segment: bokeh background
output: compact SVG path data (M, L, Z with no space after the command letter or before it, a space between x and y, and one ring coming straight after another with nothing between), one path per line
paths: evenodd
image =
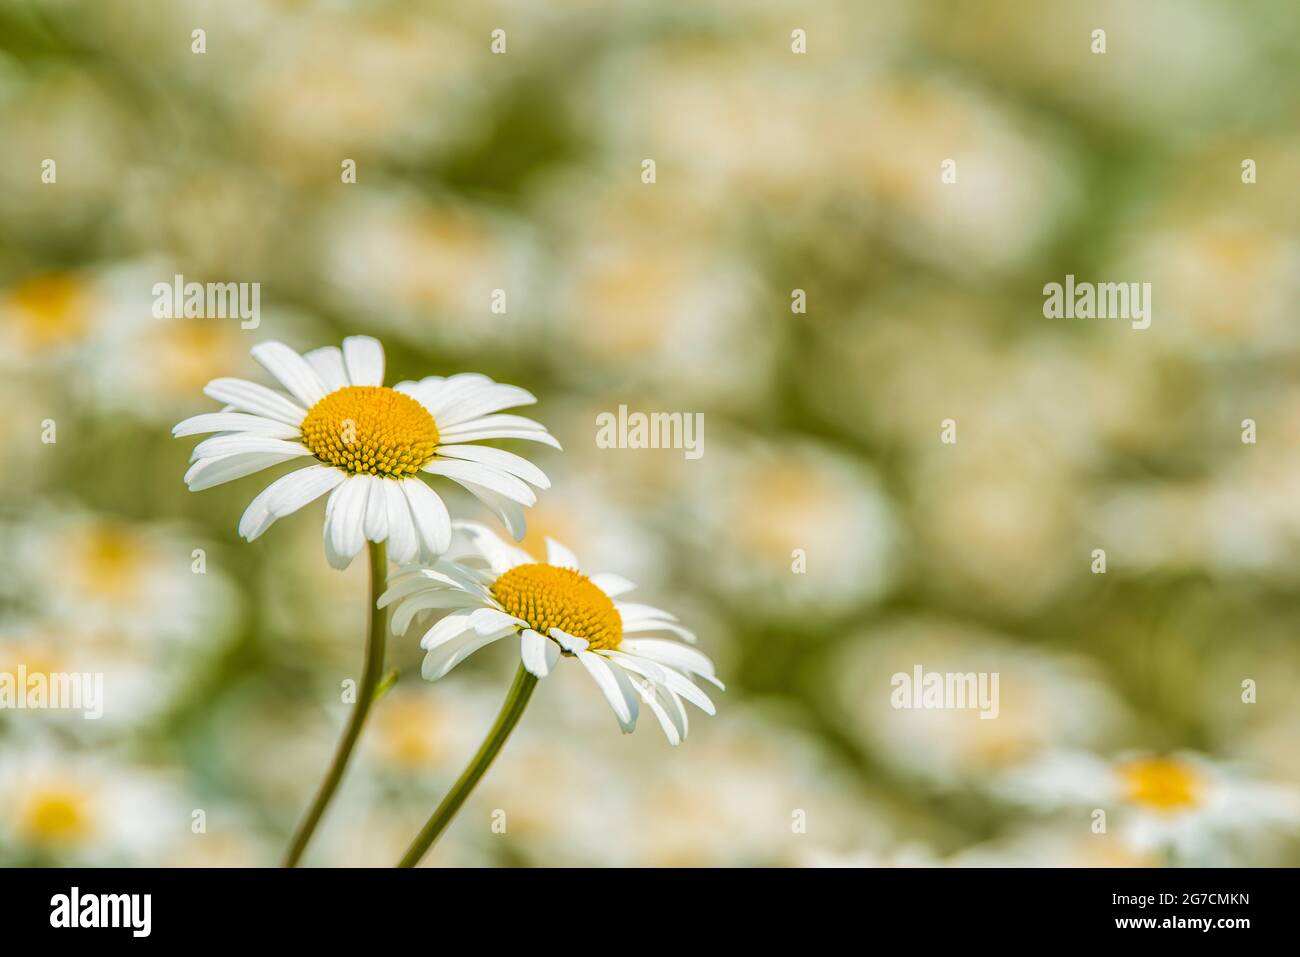
M626 575L697 630L729 688L676 750L649 724L628 738L576 668L547 679L501 759L427 863L436 865L1297 864L1300 774L1300 322L1300 20L1294 0L1091 2L496 0L466 4L333 0L0 0L0 667L104 672L105 717L0 710L0 863L275 864L319 780L346 714L339 685L360 670L365 613L365 562L339 574L324 563L320 502L243 544L235 525L265 476L191 495L181 481L192 442L169 438L171 424L213 406L199 390L217 375L262 378L247 350L273 337L303 350L367 332L387 345L390 381L473 369L532 390L565 452L526 449L554 481L530 515L529 548L554 535L594 567ZM308 857L314 865L391 865L473 750L503 696L515 663L505 647L477 656L436 687L420 681L416 638L391 643L400 681L378 705L353 768ZM913 668L1000 673L1000 716L893 710L889 677ZM1042 286L1065 277L1153 283L1152 326L1042 317ZM261 325L151 317L152 285L179 272L191 281L261 282ZM705 413L704 453L597 449L595 415L618 408ZM1133 777L1134 755L1165 756L1163 792ZM487 515L449 493L462 517Z

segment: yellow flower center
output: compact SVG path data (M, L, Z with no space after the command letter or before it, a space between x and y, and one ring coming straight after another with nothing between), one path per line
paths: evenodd
M390 764L399 767L426 768L442 760L445 752L452 742L450 736L455 723L454 716L447 707L429 695L411 696L395 696L376 717L377 726L375 737L385 760Z
M549 629L555 627L575 637L585 639L591 649L617 649L623 635L621 618L611 599L585 576L576 571L540 563L517 566L500 576L491 587L492 594L508 613L527 622L535 631L549 636Z
M82 338L87 330L89 309L87 291L83 282L75 276L66 273L32 277L15 288L10 297L10 305L19 330L28 345L37 349L60 346Z
M223 370L239 363L245 354L246 343L237 323L216 323L200 318L176 318L150 327L150 337L146 346L151 370L157 372L160 388L172 394L180 395L200 390L205 383L218 376L225 374Z
M92 829L86 806L87 800L82 794L60 788L51 788L32 794L25 803L20 816L23 831L34 841L40 843L66 843L86 837Z
M114 522L97 522L79 530L71 553L76 559L70 565L72 572L80 578L86 591L101 598L123 604L128 604L137 600L141 586L145 583L149 569L150 550L142 536L127 525Z
M311 408L301 426L302 442L321 461L352 473L364 473L395 478L415 474L432 459L439 440L439 432L433 416L415 399L387 387L349 386L326 395Z
M1193 806L1198 802L1202 786L1201 778L1197 771L1186 763L1168 757L1158 757L1134 760L1121 767L1121 773L1129 799L1139 804L1164 812L1173 812Z

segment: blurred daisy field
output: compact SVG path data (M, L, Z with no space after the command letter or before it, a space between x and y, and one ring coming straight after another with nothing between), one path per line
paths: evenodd
M319 866L393 866L484 739L519 667L541 678L518 728L423 864L435 866L1300 866L1300 444L1300 18L1293 0L743 2L320 0L0 0L0 865L270 866L279 863L356 708L369 622L393 621L369 722L302 862ZM394 567L386 608L375 612L365 549L383 539ZM354 420L379 453L354 454L332 431ZM488 558L409 571L465 544Z

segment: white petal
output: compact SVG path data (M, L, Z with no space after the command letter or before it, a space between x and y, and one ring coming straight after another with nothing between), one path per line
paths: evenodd
M382 386L385 367L385 359L382 346L377 339L367 336L352 336L344 339L342 349L345 366L350 384L356 386Z
M668 621L677 621L676 617L668 611L649 605L627 602L617 602L616 606L620 612L621 617L627 620L651 620L660 619Z
M546 678L560 657L560 651L557 645L532 629L526 629L521 634L521 659L525 669L538 678Z
M387 501L382 488L383 479L368 475L357 476L370 486L367 496L367 502L363 524L364 535L368 542L384 542L389 536L389 527Z
M306 410L301 408L284 395L259 384L235 378L220 378L209 382L203 392L215 400L228 404L233 410L247 412L273 419L294 426L299 426L306 415Z
M464 443L495 439L519 439L540 442L556 449L563 449L558 440L548 433L536 431L498 428L496 429L485 429L451 435L441 433L441 438L449 442Z
M438 609L454 609L459 610L481 607L481 600L475 596L455 589L446 589L441 591L433 591L423 592L400 602L393 612L392 630L396 633L405 633L416 616L422 611Z
M404 380L397 383L392 387L395 391L405 394L419 402L429 411L430 405L430 390L423 380L418 382L409 380Z
M537 400L530 392L515 386L494 383L488 380L488 384L484 385L450 401L436 401L430 410L437 422L448 427L493 413L506 408L534 404Z
M413 396L424 405L437 420L444 410L464 397L494 384L492 378L479 373L459 373L449 377L431 376L423 378L417 382L405 381L398 384L395 388Z
M302 443L249 432L223 433L212 436L200 442L194 449L191 456L192 461L204 458L216 458L228 455L254 453L282 454L287 457L300 456L308 456L312 454Z
M667 674L664 668L652 660L639 658L633 655L617 650L603 652L610 662L619 666L656 684L664 684L668 682Z
M564 650L575 654L580 651L585 651L589 644L585 639L578 638L565 632L558 628L552 627L549 631L549 635L556 640Z
M636 584L623 577L609 573L600 573L590 576L590 581L604 592L609 598L615 598L636 588Z
M440 428L440 434L450 436L487 429L505 429L523 432L532 432L543 433L547 431L545 426L533 419L512 414L495 414L481 417Z
M362 548L365 542L364 523L370 485L365 475L352 475L331 493L327 503L324 533L327 560L332 567L342 569L347 568L352 559Z
M418 556L420 545L410 508L402 487L405 483L399 480L385 479L377 479L378 484L372 493L373 498L377 493L383 498L386 510L389 542L388 553L390 559L400 564L411 562Z
M548 537L546 541L547 549L547 564L576 571L581 570L576 555L569 549L558 541Z
M619 650L641 657L646 658L664 665L698 675L724 690L721 682L716 679L712 661L697 650L673 641L652 638L634 639L624 637Z
M479 649L510 634L515 633L512 629L481 635L471 630L458 641L449 641L435 648L427 653L422 666L422 675L427 680L437 680L443 677L458 664Z
M419 541L430 559L446 552L450 546L451 536L451 525L449 513L443 500L419 478L407 478L399 484L408 502Z
M488 607L495 607L495 601L490 594L490 588L497 576L486 570L470 566L461 562L443 558L435 561L432 567L422 567L422 573L437 579L445 579L449 584L480 596Z
M253 358L257 361L280 382L283 387L308 410L328 392L321 379L306 360L297 352L282 342L272 340L256 344L251 351Z
M516 628L522 626L526 627L526 623L496 608L484 607L472 612L469 619L470 626L481 634L492 632L505 628Z
M377 607L382 608L415 594L428 590L443 590L446 585L435 585L428 580L418 575L409 574L405 571L400 570L389 575L388 586L377 602Z
M665 631L676 635L686 642L693 644L698 640L696 634L675 623L657 619L632 619L624 618L622 631L626 634L630 634Z
M326 346L305 353L303 357L316 373L329 393L350 386L341 350L335 346Z
M664 670L666 680L662 683L675 694L694 704L707 714L714 715L716 710L713 704L706 694L686 677L666 666Z
M247 413L231 412L202 413L186 419L172 428L172 436L177 437L216 432L231 432L252 433L284 439L296 439L300 437L300 428L282 422Z
M468 490L496 514L516 541L522 540L526 534L526 523L522 509L517 503L491 490L470 482L461 481L460 484Z
M468 614L462 613L453 613L439 620L428 629L421 640L420 645L422 649L429 650L451 640L459 637L470 630L468 626Z
M468 483L488 489L522 505L530 506L536 503L536 495L525 483L511 475L493 468L468 461L442 460L436 458L422 467L422 471L430 474L441 475L468 487Z
M687 724L684 711L671 693L644 680L633 679L633 683L641 693L643 703L650 708L658 720L670 745L676 747L685 738Z
M543 489L550 488L550 481L543 471L523 457L507 451L489 446L473 445L443 445L436 448L436 454L441 457L467 460L495 468L515 476Z
M280 453L250 452L203 459L193 463L184 476L185 483L192 492L201 491L254 473L290 460L296 456Z
M633 689L627 676L604 660L601 656L586 650L575 653L578 659L591 676L614 711L624 733L628 733L634 728L639 708L638 703L640 695Z
M467 521L457 521L452 523L453 530L459 533L459 538L467 539L475 551L487 559L495 577L521 564L535 563L533 557L521 549L505 542L490 529L480 523Z
M344 480L346 474L329 465L316 465L300 469L279 478L255 497L246 510L239 523L239 534L250 542L265 532L277 519L291 514L338 485Z
M660 702L681 740L685 740L688 734L689 726L689 718L684 706L678 697L665 687L657 685L654 689L656 700Z

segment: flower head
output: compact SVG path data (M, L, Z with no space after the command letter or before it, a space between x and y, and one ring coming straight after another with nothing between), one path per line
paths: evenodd
M523 507L537 500L529 484L545 489L550 483L542 471L522 457L500 449L473 444L483 439L520 438L560 447L541 424L500 410L537 401L528 391L471 373L401 382L391 388L384 386L384 352L378 340L358 335L344 340L342 348L324 347L301 355L282 343L270 340L254 347L251 354L277 379L283 391L240 379L222 378L208 383L204 394L227 404L223 411L193 416L172 429L175 436L216 433L195 448L185 482L195 492L292 460L314 458L315 462L277 479L252 501L240 522L239 533L251 542L275 522L328 492L324 534L326 554L331 566L344 569L366 542L388 542L390 557L399 563L433 559L447 550L451 536L450 518L443 501L423 480L420 474L441 475L463 486L496 513L516 539L524 535Z
M4 742L0 748L5 773L0 780L0 845L10 860L65 863L70 861L82 866L134 864L157 859L164 850L169 832L159 824L187 814L193 797L185 794L168 775L99 751L81 749L56 736L38 735L29 740Z
M1084 752L1055 751L1006 775L998 788L1006 797L1045 809L1079 806L1102 808L1115 815L1117 835L1128 849L1138 853L1164 852L1174 854L1181 863L1220 864L1229 859L1235 844L1279 832L1294 832L1300 825L1300 793L1292 787L1251 777L1238 767L1192 752L1130 753L1108 758Z
M683 702L690 702L709 714L715 713L710 699L691 679L693 675L722 688L709 658L685 644L659 637L629 637L667 632L693 644L695 636L666 611L647 605L617 600L636 586L615 574L585 575L572 552L549 538L547 560L541 563L477 523L459 522L453 524L462 537L455 548L431 565L410 566L393 573L379 606L395 605L392 621L394 633L404 633L416 617L432 610L438 613L420 642L426 653L422 673L427 680L438 680L472 653L502 638L518 636L523 667L538 678L546 677L562 657L573 658L587 671L608 701L625 733L633 731L642 703L653 712L669 741L675 745L685 738L689 722Z

